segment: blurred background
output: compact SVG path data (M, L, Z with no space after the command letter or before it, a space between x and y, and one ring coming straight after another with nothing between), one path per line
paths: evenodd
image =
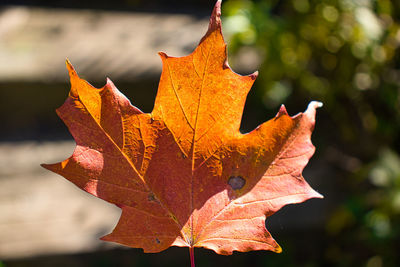
M233 266L400 266L400 2L385 0L235 0L225 0L222 6L223 30L228 47L230 65L237 73L246 74L259 70L259 76L248 97L242 123L242 131L247 132L274 116L283 102L291 116L303 111L311 100L323 101L324 107L318 110L316 127L312 139L318 150L304 171L305 179L326 198L286 207L266 220L267 227L284 250L281 254L266 252L235 253L231 256L220 256L209 250L196 249L196 265L201 266L218 266L222 264ZM133 104L146 112L151 112L162 66L157 51L164 51L173 56L184 56L192 51L206 31L215 1L184 1L138 0L88 1L68 0L46 1L34 0L18 1L2 0L0 8L0 266L189 266L188 249L172 248L157 254L145 254L139 249L131 249L99 241L99 237L113 230L120 214L119 209L80 190L59 176L41 169L38 164L60 161L71 155L75 143L54 110L64 102L69 90L69 81L64 63L67 56L80 75L97 87L103 86L108 76Z

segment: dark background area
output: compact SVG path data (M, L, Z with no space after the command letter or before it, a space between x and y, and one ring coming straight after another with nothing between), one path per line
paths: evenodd
M19 1L5 0L4 5L40 6L61 8L92 9L111 10L126 11L141 12L145 11L152 12L166 12L177 13L188 12L192 14L198 13L202 15L209 10L209 5L213 6L215 1L199 0L190 1L190 2L178 0L167 1L155 0L144 1L140 0L126 0L128 1L120 0L111 2L103 0L101 1L82 1L74 0L70 1L60 0L53 1L49 0L41 1L30 0L24 1Z
M231 256L221 256L203 249L196 249L196 265L201 266L363 266L373 267L400 265L400 126L400 5L397 1L379 0L375 1L315 0L281 1L226 1L222 5L223 28L227 38L231 66L241 74L247 74L259 69L259 76L247 100L241 129L245 133L275 115L283 102L291 115L304 111L311 99L324 102L324 107L318 110L316 127L312 139L317 150L304 172L304 176L316 190L326 197L321 200L310 200L305 203L287 206L266 221L273 236L283 248L282 254L266 252L235 253ZM69 86L66 78L66 83L12 82L0 82L0 120L2 124L1 142L32 140L42 141L71 139L67 129L57 117L54 111L66 98ZM171 248L159 254L145 254L139 249L117 249L70 255L53 255L0 261L1 266L189 266L188 249ZM53 8L112 10L127 12L183 13L202 18L210 14L214 1L78 1L6 1L1 4ZM120 82L113 80L119 89L145 112L151 112L159 77ZM246 69L240 66L247 62L256 62ZM97 86L102 86L103 80L90 81Z

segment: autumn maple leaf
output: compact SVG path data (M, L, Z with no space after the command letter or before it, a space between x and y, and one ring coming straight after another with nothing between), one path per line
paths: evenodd
M109 79L103 88L97 89L79 77L68 61L67 66L71 81L71 90L65 103L56 111L68 127L76 142L76 147L72 156L63 162L42 166L63 176L84 190L121 208L123 213L113 232L101 239L137 248L143 248L145 252L159 252L171 246L204 247L221 254L230 254L234 251L269 250L280 252L280 247L265 228L265 219L287 204L303 202L308 199L323 197L308 185L302 176L302 171L315 150L310 138L314 126L315 110L321 103L311 102L305 112L290 118L283 105L275 118L264 123L248 134L241 134L239 129L246 96L258 73L247 76L238 75L231 70L227 62L226 48L221 31L220 4L218 0L212 14L207 32L194 52L188 56L177 58L160 53L163 68L154 108L150 114L143 113L128 101Z

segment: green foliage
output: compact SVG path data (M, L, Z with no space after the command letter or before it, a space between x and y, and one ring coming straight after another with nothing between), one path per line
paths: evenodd
M338 179L338 190L343 190L346 194L333 211L326 225L327 235L334 241L325 249L325 262L332 264L358 264L394 266L396 262L396 249L399 249L400 237L400 75L400 2L385 0L284 0L236 1L232 0L226 2L223 8L225 17L224 26L229 39L232 66L239 59L251 59L261 72L256 84L257 95L268 109L275 109L283 102L289 107L302 105L310 100L322 101L324 105L318 123L320 128L319 151L321 157L334 158L337 165L346 158L346 166L333 166L342 170Z

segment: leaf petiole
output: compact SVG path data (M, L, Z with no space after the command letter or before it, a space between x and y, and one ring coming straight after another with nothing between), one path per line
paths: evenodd
M190 256L191 267L195 267L194 254L194 247L191 247L189 248Z

